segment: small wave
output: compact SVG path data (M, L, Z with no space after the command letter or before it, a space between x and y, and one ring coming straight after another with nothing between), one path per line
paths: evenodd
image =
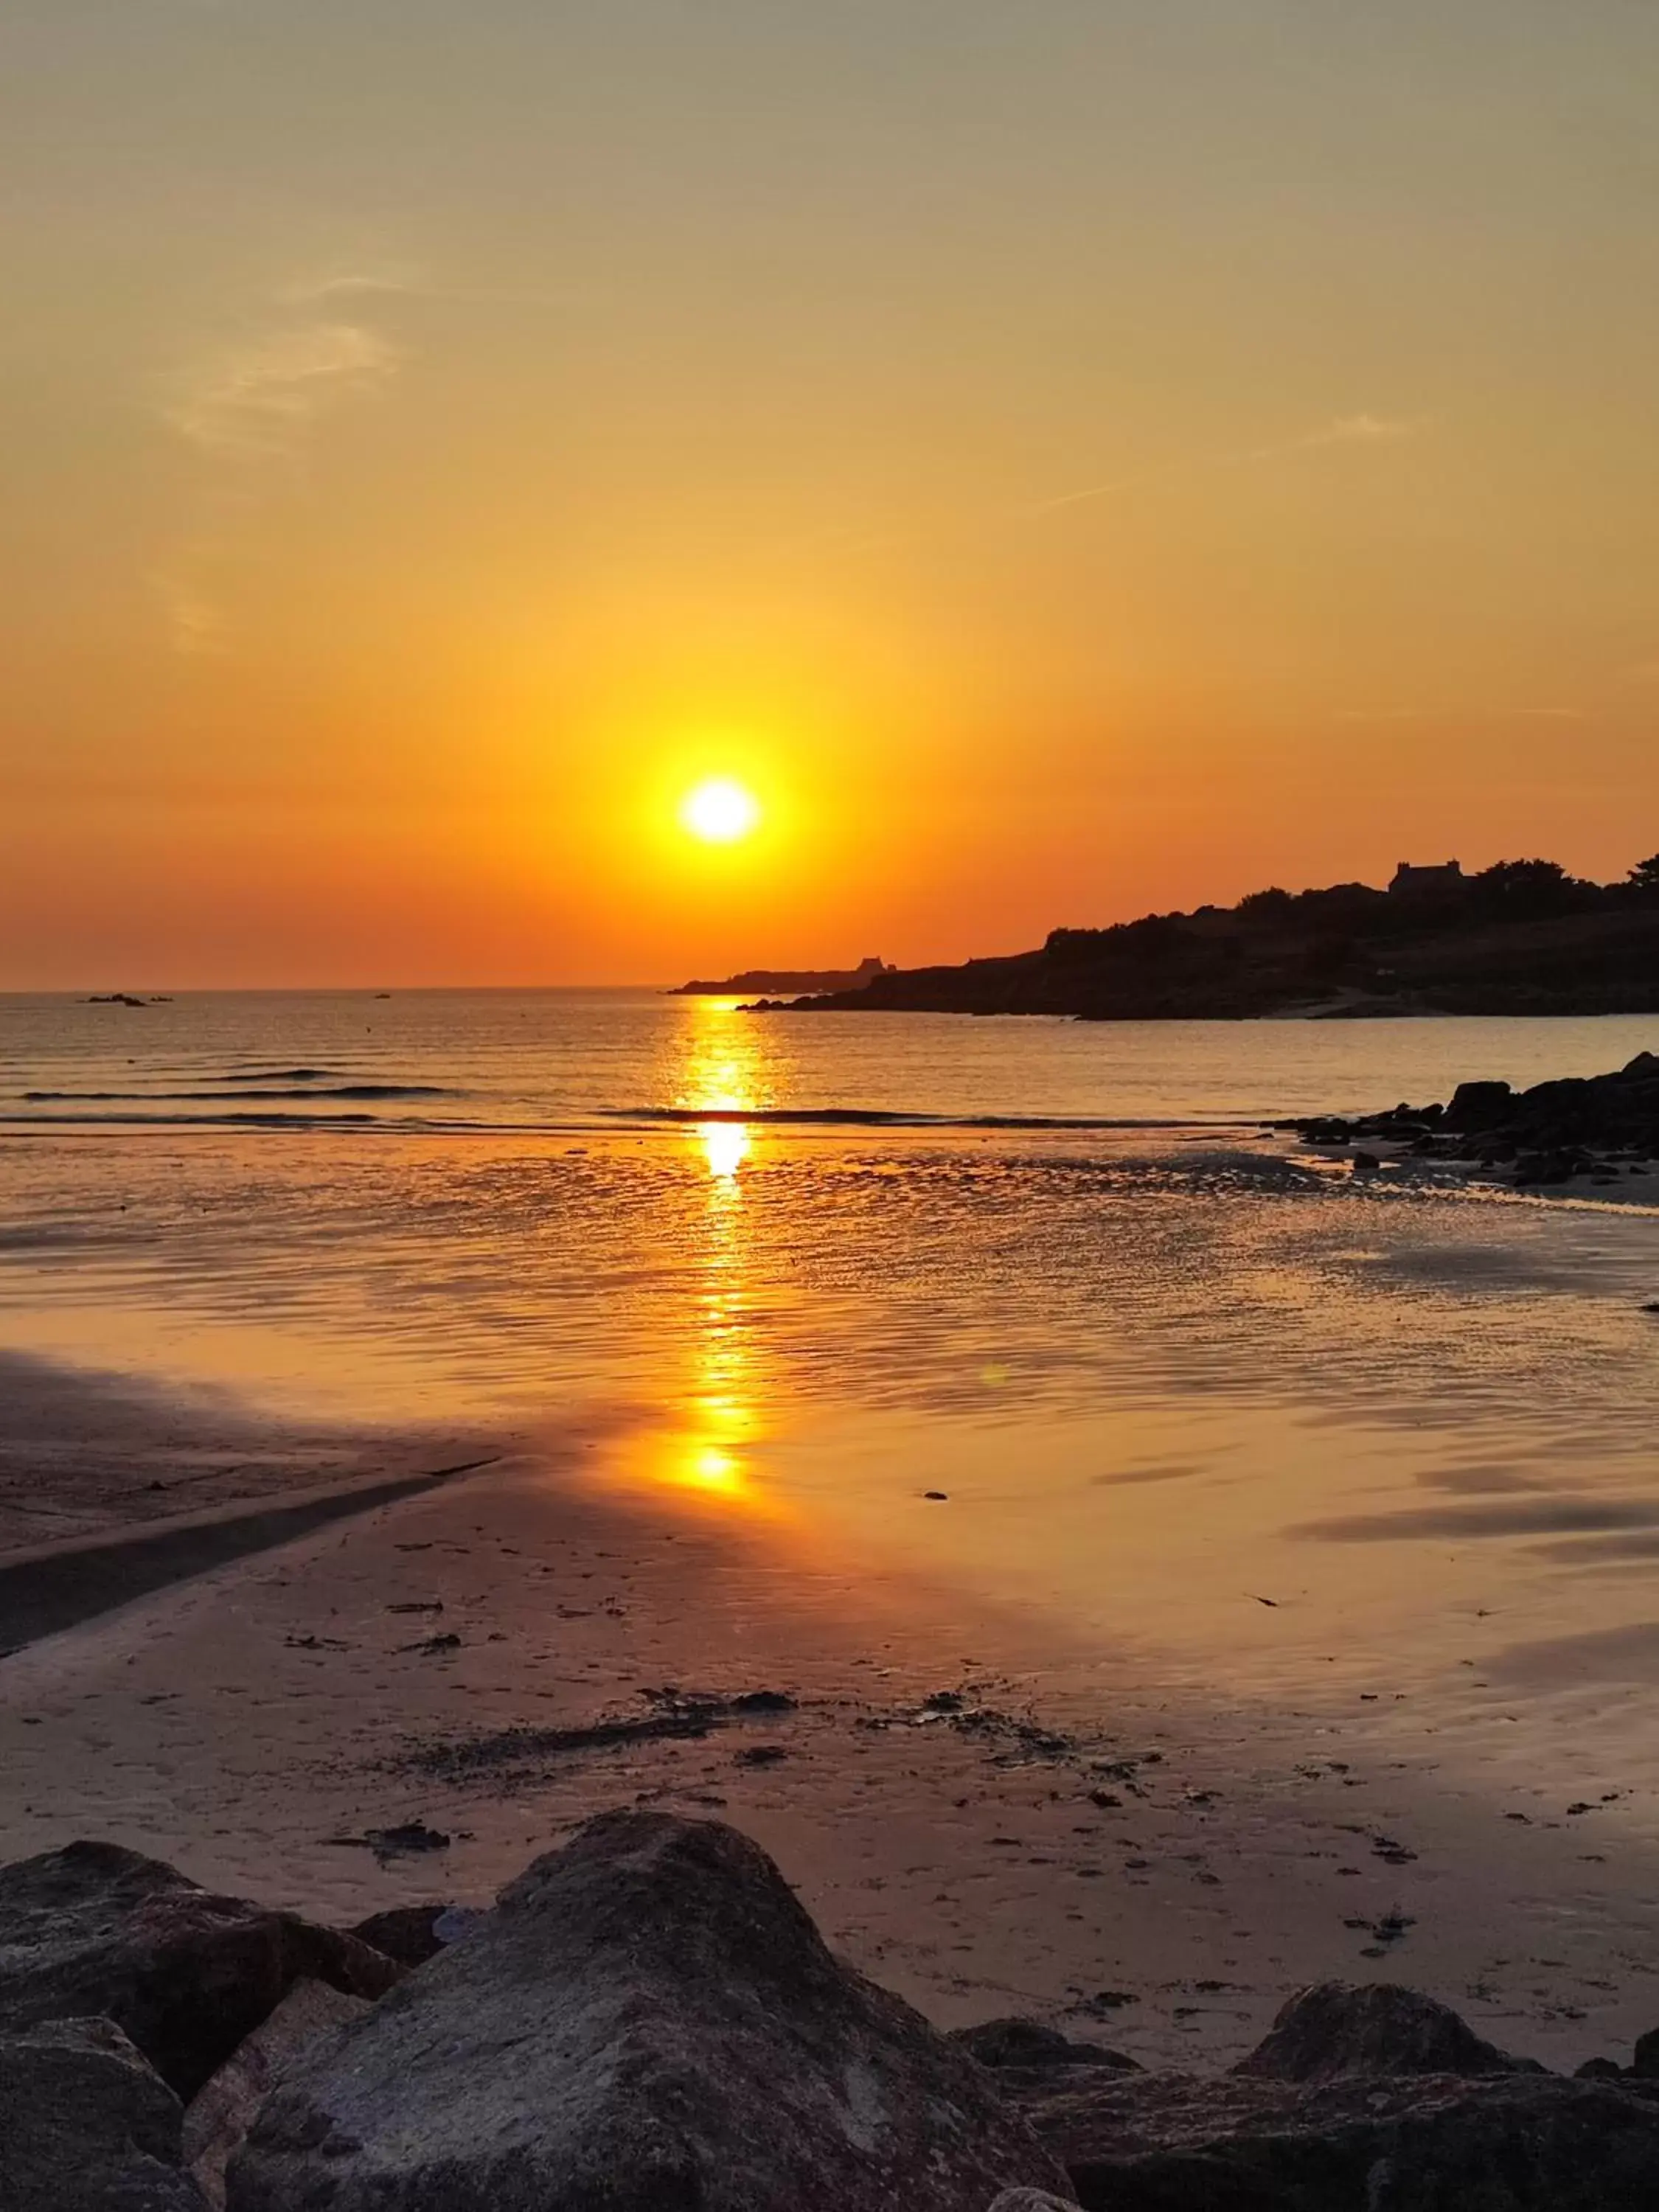
M360 1101L460 1097L465 1094L440 1085L358 1083L307 1089L238 1090L213 1093L179 1094L194 1098L205 1098L216 1096L237 1100L325 1099Z
M384 1122L371 1113L298 1114L222 1112L196 1115L149 1113L130 1111L100 1114L16 1115L0 1111L0 1122L15 1128L96 1127L189 1128L211 1129L235 1126L275 1129L298 1127L384 1127L392 1133L426 1124Z
M310 1083L324 1081L343 1081L350 1079L338 1072L319 1068L299 1067L289 1069L234 1071L212 1079L228 1084L252 1083Z
M1091 1131L1242 1127L1239 1116L1213 1122L1189 1118L1144 1118L985 1115L949 1115L868 1108L695 1108L666 1106L601 1109L606 1119L676 1125L719 1123L752 1125L817 1125L953 1129Z
M293 1087L202 1091L33 1091L22 1093L24 1103L140 1103L306 1101L328 1099L357 1101L451 1097L464 1095L439 1086L408 1085L345 1084L325 1088L296 1089Z

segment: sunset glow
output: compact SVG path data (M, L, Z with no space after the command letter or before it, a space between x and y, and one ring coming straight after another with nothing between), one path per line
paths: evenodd
M758 965L831 966L871 945L902 968L1021 951L1053 929L1232 901L1260 886L1386 881L1401 854L1550 855L1601 882L1652 848L1659 793L1659 501L1654 498L1651 150L1659 12L1620 0L1467 0L1463 7L1000 4L584 9L206 6L29 9L0 76L10 179L8 375L0 396L9 530L0 540L0 989L662 984ZM1540 310L1544 246L1572 280L1571 314Z

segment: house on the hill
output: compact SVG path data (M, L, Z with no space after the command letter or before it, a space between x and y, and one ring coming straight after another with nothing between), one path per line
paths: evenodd
M1443 864L1416 865L1401 860L1389 886L1390 896L1413 896L1451 890L1461 887L1465 880L1459 860L1453 860Z

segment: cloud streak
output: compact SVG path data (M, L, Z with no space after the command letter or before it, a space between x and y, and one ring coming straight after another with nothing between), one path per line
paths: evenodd
M320 319L270 332L208 362L191 375L166 414L171 428L190 445L210 455L252 459L289 453L319 417L350 399L370 395L388 385L401 366L402 352L380 332L360 322Z
M160 413L169 432L199 463L195 522L149 576L174 649L187 657L211 656L228 650L232 630L222 603L224 574L270 486L272 471L295 460L325 416L386 392L405 364L404 349L354 307L370 295L408 292L414 280L399 273L349 274L308 280L279 292L258 328L205 354L177 374L160 403Z
M1336 717L1341 722L1357 724L1419 724L1476 720L1504 723L1520 720L1572 724L1587 720L1583 708L1568 706L1489 706L1474 708L1447 704L1439 706L1346 709Z
M1419 425L1410 420L1363 412L1340 417L1293 438L1267 445L1198 457L1140 471L1046 498L1022 510L1029 515L1040 516L1084 505L1144 484L1257 465L1296 454L1349 446L1371 447L1398 442L1413 437Z

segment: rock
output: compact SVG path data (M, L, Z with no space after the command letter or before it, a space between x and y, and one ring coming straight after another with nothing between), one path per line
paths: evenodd
M1376 1174L1381 1170L1382 1164L1380 1157L1360 1148L1352 1154L1352 1170L1354 1175L1359 1176Z
M1459 1084L1442 1117L1444 1126L1461 1133L1474 1133L1504 1126L1509 1120L1516 1103L1516 1096L1506 1082L1478 1081Z
M1267 2039L1232 2070L1237 2075L1310 2083L1357 2073L1385 2077L1431 2074L1474 2076L1539 2069L1534 2062L1513 2058L1480 2038L1452 2008L1420 1993L1391 1983L1355 1985L1333 1982L1313 1986L1293 1996L1280 2010Z
M1042 2023L1018 2018L1000 2018L952 2032L951 2039L970 2053L981 2064L994 2069L1008 2068L1058 2068L1085 2066L1136 2070L1136 2062L1125 2055L1091 2042L1074 2040Z
M1166 2074L1088 2071L1033 2094L1012 2086L1011 2098L1067 2166L1085 2212L1650 2212L1659 2198L1659 2088L1638 2084L1570 2081L1540 2073L1480 2076L1352 2075L1308 2083L1232 2075L1217 2079Z
M183 2160L211 2206L224 2205L226 2162L244 2138L264 2100L283 2074L331 2032L367 2012L368 2002L311 1979L296 1982L273 2012L237 2049L193 2100L184 2115Z
M466 1941L429 1962L274 2091L228 2169L230 2212L952 2212L988 2204L1004 2186L1066 2189L1065 2177L974 2062L908 2007L836 1961L776 1869L757 1845L729 1828L653 1812L603 1815L503 1890L498 1908Z
M1077 2212L1077 2200L1073 2197L1060 2198L1045 2191L1026 2188L1003 2191L990 2207L990 2212Z
M1516 1160L1513 1180L1519 1185L1559 1185L1567 1182L1588 1166L1589 1161L1583 1156L1563 1151L1553 1150L1521 1154Z
M85 1842L0 1867L0 2034L55 2018L102 2014L114 2021L179 2097L189 2099L272 2010L295 1981L307 1977L368 1998L381 1995L404 1970L356 1939L240 1899L211 1894L172 1868L116 1844Z
M1596 2057L1585 2061L1576 2069L1573 2078L1581 2080L1621 2079L1625 2071L1615 2060L1604 2057Z
M1635 2043L1632 2071L1636 2077L1646 2079L1659 2079L1659 2028L1641 2036Z
M392 1908L370 1916L349 1930L353 1937L405 1966L422 1965L444 1948L443 1940L437 1932L437 1923L451 1908L441 1904Z
M58 2019L0 2039L0 2203L7 2212L205 2212L205 2199L181 2167L179 2101L121 2031L106 2019Z

